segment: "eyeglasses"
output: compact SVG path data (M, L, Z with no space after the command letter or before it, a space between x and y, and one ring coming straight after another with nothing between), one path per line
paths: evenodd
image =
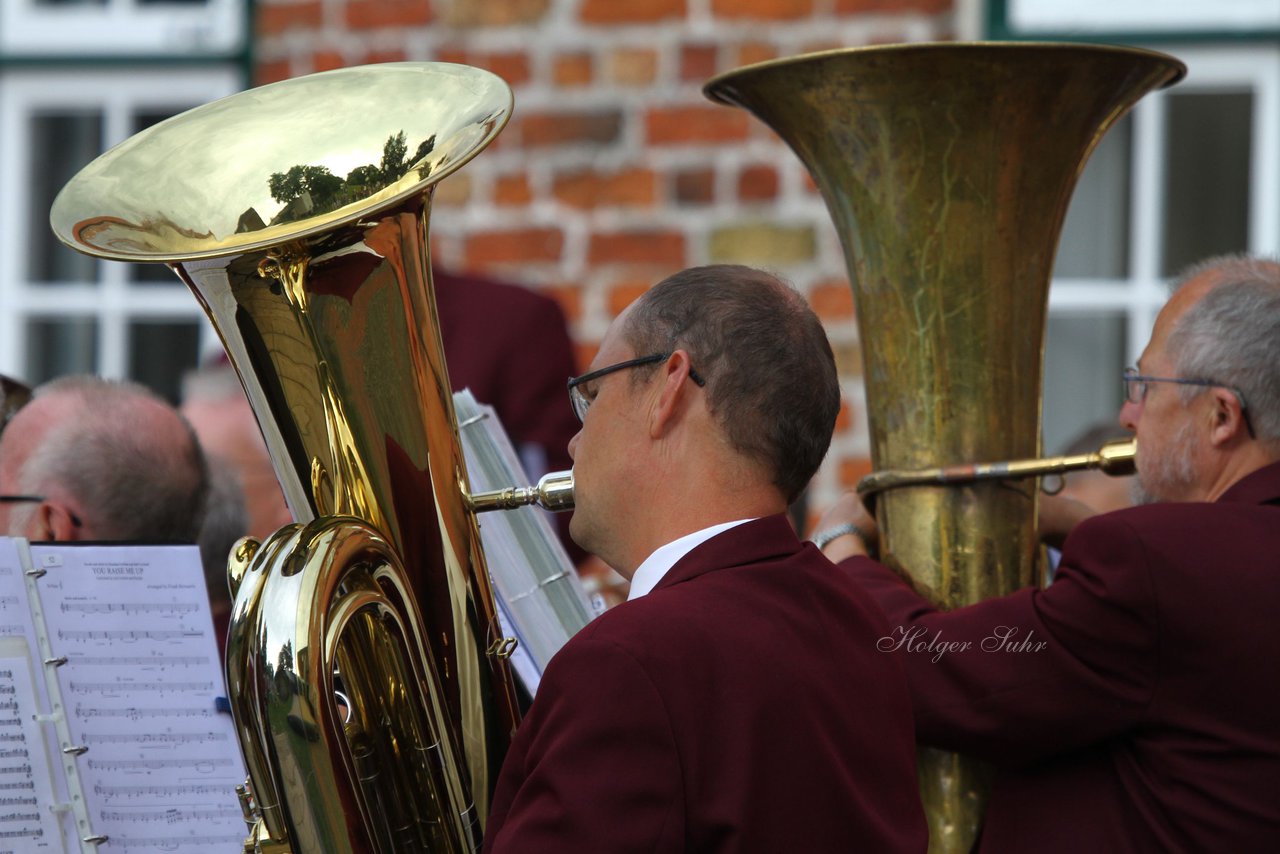
M581 387L586 383L599 379L606 375L626 369L662 362L671 357L671 351L666 353L654 354L624 361L569 379L567 385L572 407L580 422L585 421L585 416L595 396L587 397ZM706 381L691 366L688 377L700 387L705 387Z
M1131 403L1138 404L1143 402L1148 393L1150 384L1160 382L1193 386L1224 388L1232 393L1238 400L1250 439L1255 438L1245 398L1238 389L1215 381L1204 379L1171 378L1140 375L1135 367L1125 368L1122 377L1125 400Z
M15 503L42 502L47 500L45 496L31 495L0 495L0 503ZM82 520L73 512L66 510L67 514L74 527L78 528L82 527Z

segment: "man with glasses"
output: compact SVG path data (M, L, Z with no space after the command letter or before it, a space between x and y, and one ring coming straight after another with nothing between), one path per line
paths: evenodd
M95 541L196 542L205 506L207 481L204 458L192 430L171 406L142 386L79 376L59 379L37 388L32 400L15 413L0 435L0 533L40 541Z
M784 511L806 485L827 451L840 403L833 357L822 327L800 297L769 274L737 266L688 269L656 285L613 322L588 373L569 382L570 398L583 426L568 446L574 459L576 508L570 525L573 538L631 580L630 599L588 624L551 662L508 754L493 801L484 842L488 852L645 851L649 852L924 851L925 827L916 789L910 713L900 664L875 650L875 640L888 630L883 618L850 578L797 538Z
M1141 506L1093 516L1061 501L1042 501L1041 533L1067 535L1054 583L1044 590L1029 589L943 614L889 570L865 557L875 524L847 497L820 522L819 531L835 529L825 553L855 574L886 611L897 638L917 630L957 650L939 658L894 646L907 670L921 742L978 756L999 766L980 839L983 852L1264 851L1280 847L1280 633L1273 628L1280 609L1280 263L1239 256L1213 259L1188 271L1160 314L1137 367L1124 372L1125 396L1119 422L1136 434Z

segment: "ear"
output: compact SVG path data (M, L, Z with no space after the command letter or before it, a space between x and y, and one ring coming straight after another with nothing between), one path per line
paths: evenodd
M1234 440L1248 438L1249 431L1240 399L1230 389L1214 387L1209 389L1212 399L1210 442L1215 447L1222 447Z
M662 374L662 383L658 390L658 395L650 411L650 437L656 439L666 435L678 421L683 409L683 405L692 383L688 376L692 364L687 351L679 349L674 351L661 368Z
M47 500L41 503L33 517L29 531L29 539L56 542L70 542L80 539L79 525L69 509L62 505Z

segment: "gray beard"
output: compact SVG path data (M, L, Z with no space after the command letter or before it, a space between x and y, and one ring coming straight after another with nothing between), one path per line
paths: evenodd
M1189 451L1194 435L1193 425L1187 420L1176 432L1165 449L1161 449L1154 457L1143 457L1144 471L1140 471L1134 479L1131 488L1131 496L1135 505L1141 505L1179 500L1174 496L1185 493L1195 482L1194 465Z

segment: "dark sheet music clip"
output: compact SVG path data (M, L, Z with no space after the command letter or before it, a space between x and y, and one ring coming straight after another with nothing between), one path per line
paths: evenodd
M100 845L106 843L110 837L104 834L90 836L81 838L81 843L93 845Z

